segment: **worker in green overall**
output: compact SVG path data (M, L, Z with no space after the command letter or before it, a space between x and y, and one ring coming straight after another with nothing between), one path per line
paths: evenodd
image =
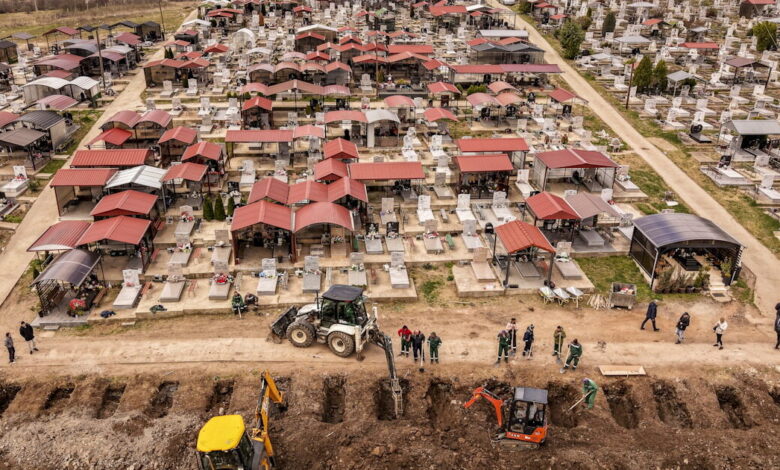
M564 373L566 369L568 369L571 364L572 370L576 370L581 356L583 351L582 345L577 341L579 340L575 339L569 344L569 354L563 368L559 369L561 373Z
M562 352L564 341L566 337L566 334L562 326L557 326L557 327L554 333L554 350L552 355L556 357L560 360Z
M432 332L429 336L427 341L429 345L429 349L430 355L429 355L431 363L439 363L439 357L438 353L439 347L442 343L441 338L437 336L435 332Z
M583 394L586 398L585 399L585 403L588 410L593 408L598 390L597 384L592 380L588 378L583 378Z
M503 354L504 362L508 363L509 354L511 345L511 338L509 334L506 330L502 330L497 336L499 345L498 346L498 356L496 364L499 364Z

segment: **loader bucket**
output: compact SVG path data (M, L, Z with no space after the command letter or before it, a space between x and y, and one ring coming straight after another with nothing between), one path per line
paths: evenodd
M277 318L270 326L272 333L280 338L284 338L287 330L288 326L294 322L298 315L298 307L292 306Z

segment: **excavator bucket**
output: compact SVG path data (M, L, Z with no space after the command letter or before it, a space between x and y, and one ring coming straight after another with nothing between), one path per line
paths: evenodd
M270 326L271 330L273 334L280 338L284 338L286 334L286 331L289 325L293 323L298 315L298 307L292 306L277 318Z
M388 369L390 387L394 403L395 419L401 417L403 413L403 391L397 374L394 360L394 356L391 338L387 334L376 331L373 336L376 344L382 348L385 352Z

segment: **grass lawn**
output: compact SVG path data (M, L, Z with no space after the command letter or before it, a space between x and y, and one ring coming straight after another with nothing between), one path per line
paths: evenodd
M71 142L62 153L69 155L76 151L79 144L90 130L102 113L102 111L94 110L77 110L79 111L72 111L74 123L78 123L81 127L73 134Z
M652 298L660 298L661 296L652 292L647 282L634 261L630 257L622 256L613 256L609 257L577 258L576 261L593 284L598 292L604 295L608 295L613 282L631 283L637 285L637 295L638 301L643 302L649 301Z
M41 169L41 173L49 174L53 174L63 167L67 160L63 160L57 159L59 160L51 160Z

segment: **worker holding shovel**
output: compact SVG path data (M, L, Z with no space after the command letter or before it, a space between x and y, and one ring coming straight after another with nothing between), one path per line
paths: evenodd
M597 394L598 388L597 384L592 380L588 378L583 378L583 394L585 398L585 402L587 409L593 409L595 400Z
M566 334L562 326L557 326L557 327L554 333L554 350L552 355L556 357L556 361L560 363L562 361L561 358L562 350Z
M437 336L435 332L432 332L429 337L427 341L429 345L429 355L431 363L439 363L439 358L438 351L439 347L442 343L441 338Z
M568 369L571 364L572 370L576 370L581 356L583 351L582 346L575 338L569 345L569 354L564 367L560 369L560 373L564 373L566 369Z
M511 340L509 333L505 330L503 330L497 335L498 341L498 357L496 363L497 366L500 362L503 354L504 361L508 363Z

